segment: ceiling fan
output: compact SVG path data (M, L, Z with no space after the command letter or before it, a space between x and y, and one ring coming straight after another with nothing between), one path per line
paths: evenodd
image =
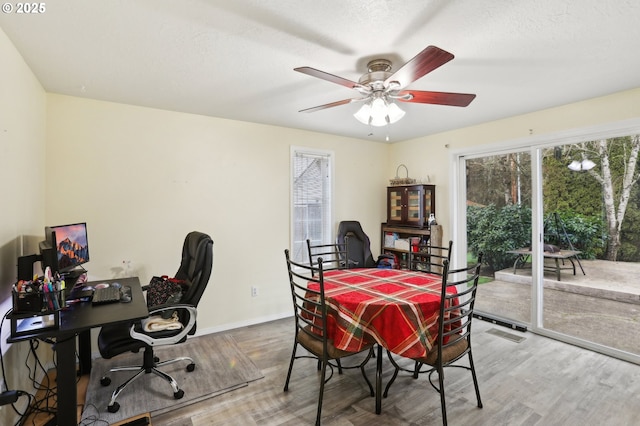
M378 126L382 126L396 122L405 114L394 101L414 103L433 104L466 107L477 95L471 94L425 91L405 89L408 85L453 59L454 55L435 46L430 45L396 71L392 73L392 62L385 59L374 59L367 64L368 71L356 82L310 67L298 67L293 70L356 90L362 97L342 100L301 110L300 112L312 112L356 102L364 102L364 104L354 116L363 123Z

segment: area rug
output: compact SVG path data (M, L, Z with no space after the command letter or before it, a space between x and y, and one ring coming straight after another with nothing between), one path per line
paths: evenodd
M250 382L264 377L262 373L248 357L241 352L232 336L219 334L214 334L191 338L183 344L156 348L154 353L162 360L170 359L182 356L190 356L197 365L194 372L186 372L187 362L179 362L165 366L162 370L173 377L184 392L184 397L178 400L174 399L171 385L154 374L145 374L134 381L117 397L121 408L115 413L108 413L107 408L113 390L133 374L131 372L110 373L112 384L103 387L100 383L100 377L113 366L136 365L141 362L143 352L136 354L124 354L109 360L99 358L93 360L92 368L82 417L84 423L102 420L110 424L147 412L157 415L246 386Z

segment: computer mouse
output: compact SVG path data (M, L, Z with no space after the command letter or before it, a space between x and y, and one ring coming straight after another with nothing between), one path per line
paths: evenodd
M116 288L121 288L121 284L118 282L113 282L109 285Z

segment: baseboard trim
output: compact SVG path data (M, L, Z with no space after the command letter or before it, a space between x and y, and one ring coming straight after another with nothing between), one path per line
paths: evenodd
M252 318L248 320L238 322L228 323L223 324L216 326L202 329L198 329L195 336L198 336L227 331L243 327L260 324L281 319L287 318L293 316L290 311L280 313L261 317Z

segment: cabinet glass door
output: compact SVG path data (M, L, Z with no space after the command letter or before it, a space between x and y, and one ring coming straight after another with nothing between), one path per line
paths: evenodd
M388 188L388 222L394 222L401 223L403 219L402 215L403 209L402 197L404 188Z
M406 222L411 224L420 225L425 221L422 214L421 200L422 196L422 187L412 187L406 189L407 193L407 217Z
M435 190L433 186L429 185L424 187L423 196L423 218L428 219L430 214L435 214L435 201L434 192Z

